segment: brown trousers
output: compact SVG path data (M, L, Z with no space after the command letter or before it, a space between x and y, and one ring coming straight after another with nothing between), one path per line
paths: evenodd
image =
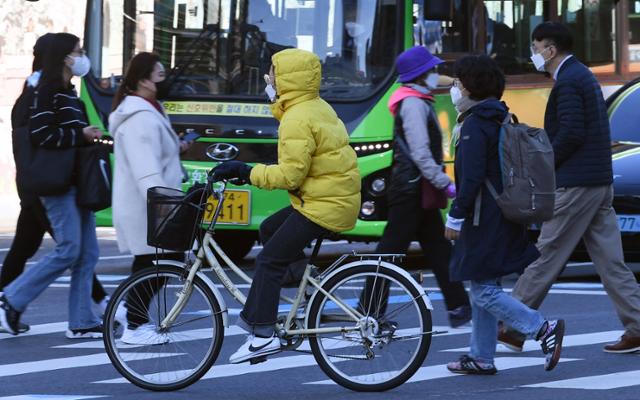
M633 274L624 262L621 238L616 216L612 207L613 193L612 186L560 188L556 190L555 211L553 219L544 223L536 246L541 254L539 258L525 269L524 273L520 276L511 295L535 310L539 307L569 259L571 254L582 237L583 241L606 291L613 303L619 318L630 336L640 337L640 287Z

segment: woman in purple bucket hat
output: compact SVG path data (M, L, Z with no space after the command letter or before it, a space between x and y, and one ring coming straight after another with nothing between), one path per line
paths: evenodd
M377 247L377 253L405 253L413 240L418 240L424 255L426 266L432 269L443 294L451 327L458 327L470 321L471 311L468 297L462 284L450 281L448 268L452 245L444 236L444 226L440 209L446 207L446 197L455 198L455 185L444 171L443 158L442 133L433 107L434 99L430 90L437 87L439 77L433 69L443 61L429 52L425 47L417 46L403 52L396 60L396 67L401 85L391 96L388 106L394 120L393 159L387 193L389 208L387 225ZM386 288L375 288L387 296ZM439 205L433 195L442 197ZM373 290L370 283L367 290Z

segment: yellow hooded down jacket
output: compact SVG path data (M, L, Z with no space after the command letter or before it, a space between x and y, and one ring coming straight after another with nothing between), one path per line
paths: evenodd
M288 189L292 206L311 221L331 231L338 232L349 230L355 226L360 207L360 192L361 184L355 152L349 144L349 139L345 126L328 103L319 97L321 74L320 61L315 54L299 49L288 49L275 54L272 59L278 100L271 107L273 115L280 121L278 145L278 165L256 164L251 172L250 179L253 185L266 189Z

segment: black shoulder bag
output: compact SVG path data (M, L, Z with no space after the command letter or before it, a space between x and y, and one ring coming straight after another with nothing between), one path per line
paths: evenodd
M107 208L111 206L111 194L112 182L110 156L111 150L111 146L97 141L96 143L76 149L76 182L77 188L76 203L79 207L95 211L99 211Z

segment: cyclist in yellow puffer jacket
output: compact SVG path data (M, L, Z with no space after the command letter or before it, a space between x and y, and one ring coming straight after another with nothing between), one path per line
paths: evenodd
M277 315L281 284L288 266L304 258L303 249L313 240L327 232L341 232L354 228L360 206L360 179L355 151L350 147L346 128L329 104L320 98L321 66L318 57L313 53L298 49L287 49L274 55L266 92L272 101L271 110L276 119L280 121L278 145L278 163L274 165L257 164L253 167L239 161L231 161L220 164L214 171L214 180L235 178L263 189L284 189L289 191L291 205L270 216L260 225L260 237L265 247L257 257L255 276L245 305L237 323L251 334L245 344L229 358L231 363L243 362L280 351L280 343L274 331Z

